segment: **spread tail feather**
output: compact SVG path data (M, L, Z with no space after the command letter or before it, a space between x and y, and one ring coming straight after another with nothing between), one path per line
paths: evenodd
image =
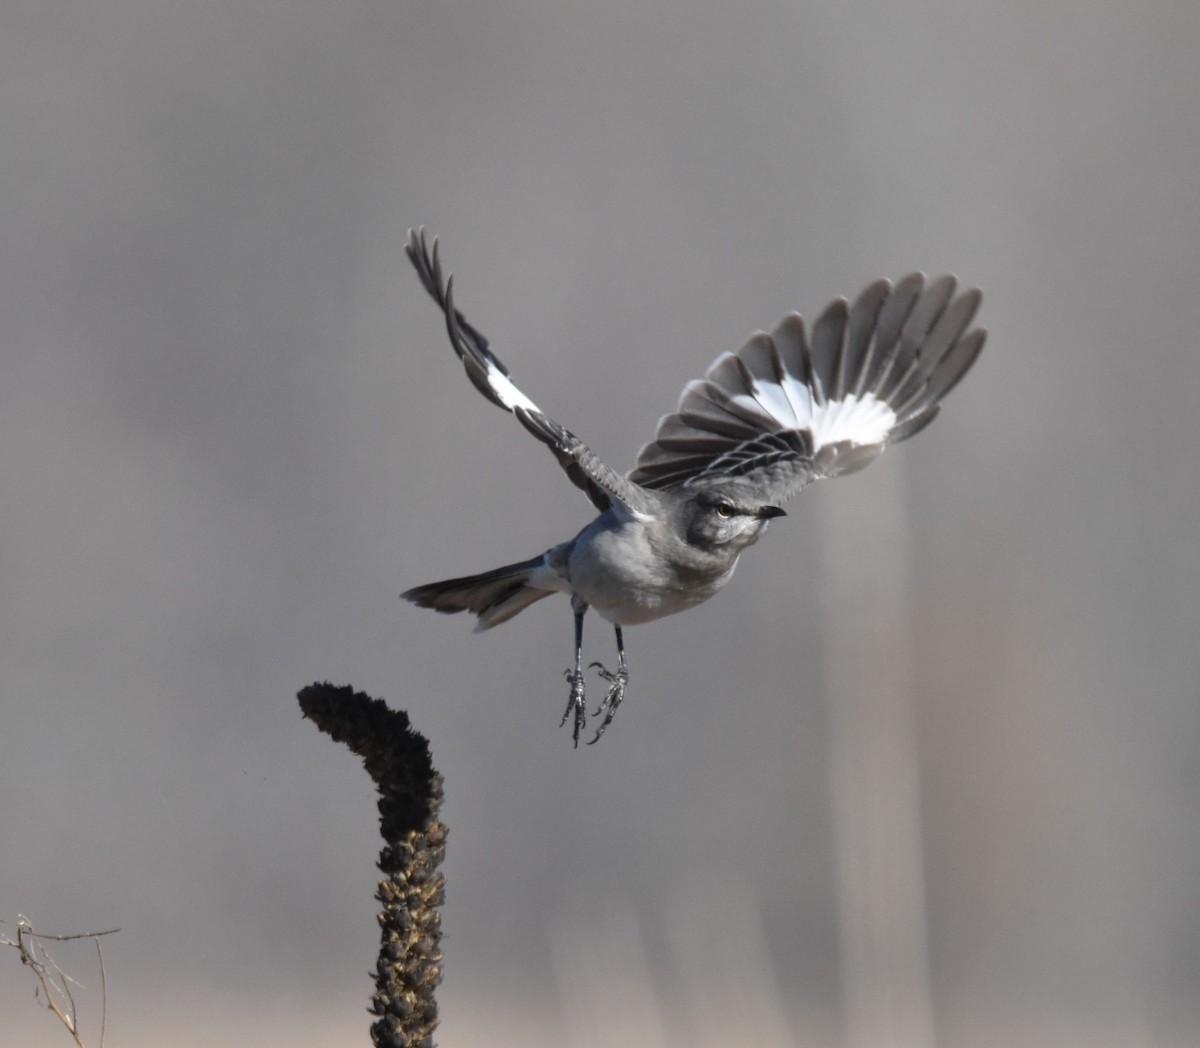
M467 611L478 617L476 632L481 631L503 623L537 601L551 595L556 590L541 588L530 584L535 572L544 566L544 556L506 566L476 575L456 578L419 586L404 592L401 597L419 606L449 614Z

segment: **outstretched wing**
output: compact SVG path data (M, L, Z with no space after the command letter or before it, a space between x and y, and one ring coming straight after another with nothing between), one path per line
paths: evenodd
M778 504L814 480L850 473L865 467L889 445L915 434L936 417L940 401L971 367L987 336L981 328L965 333L982 299L977 288L956 294L957 280L949 275L927 283L924 274L914 272L894 285L883 279L868 286L850 306L843 297L830 304L814 325L810 340L800 314L789 314L771 334L757 333L738 352L721 355L701 378L686 385L676 412L661 419L654 440L642 448L629 480L653 490L738 480L765 502Z
M406 251L425 288L443 310L450 340L472 383L491 402L515 415L528 431L548 446L573 483L584 491L595 506L602 511L617 503L635 513L644 511L646 498L632 483L606 465L576 436L543 413L512 381L506 367L490 349L487 340L455 307L453 299L453 276L443 280L436 237L429 245L423 229L410 230Z

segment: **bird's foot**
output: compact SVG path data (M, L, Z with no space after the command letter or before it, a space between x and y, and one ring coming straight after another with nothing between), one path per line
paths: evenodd
M573 735L574 747L578 747L580 735L586 722L586 705L584 675L577 669L573 671L569 669L565 671L565 676L571 688L567 706L559 727L566 724L569 719L573 719Z
M623 700L628 680L628 673L623 663L616 672L609 670L599 663L594 661L589 667L597 670L599 676L610 683L609 689L606 696L592 716L599 716L603 714L604 718L589 745L596 744L612 721L618 708Z

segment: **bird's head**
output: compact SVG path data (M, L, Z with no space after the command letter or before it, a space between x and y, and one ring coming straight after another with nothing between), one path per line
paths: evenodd
M691 494L681 506L683 518L680 522L684 534L691 545L707 550L739 551L755 543L770 520L786 514L781 508L749 497L746 491L732 488L728 490L710 489Z

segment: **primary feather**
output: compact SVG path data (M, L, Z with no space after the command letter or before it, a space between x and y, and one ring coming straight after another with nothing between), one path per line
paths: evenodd
M957 280L949 275L927 283L923 273L913 273L894 285L883 279L868 286L850 306L845 299L835 300L818 318L809 337L800 314L789 314L772 333L757 332L738 352L721 354L701 378L686 385L676 411L660 420L655 439L643 447L627 479L644 487L661 490L704 485L735 476L766 501L783 501L815 479L846 474L865 467L889 445L917 433L937 414L939 402L970 368L987 337L981 328L964 334L981 302L977 288L956 294Z

